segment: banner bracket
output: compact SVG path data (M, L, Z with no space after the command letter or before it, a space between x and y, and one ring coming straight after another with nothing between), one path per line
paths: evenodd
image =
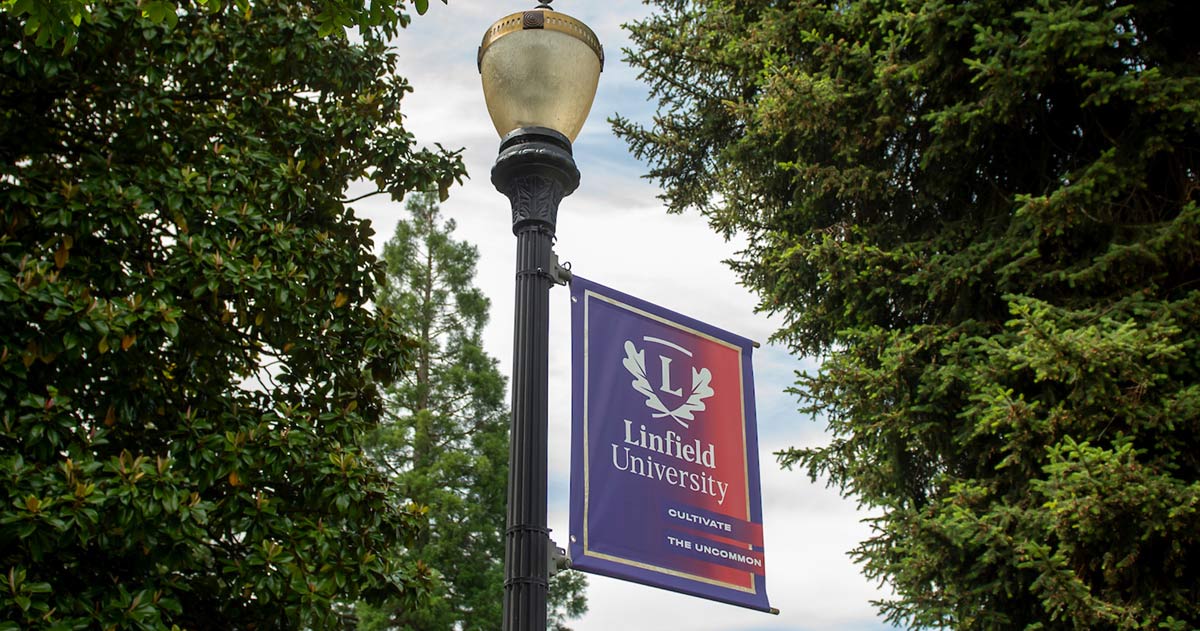
M560 264L557 253L552 253L552 267L551 276L556 284L561 285L568 285L573 278L570 261L564 264Z
M548 549L548 560L549 576L553 576L559 572L571 568L571 560L567 554L565 549L560 547L551 539Z

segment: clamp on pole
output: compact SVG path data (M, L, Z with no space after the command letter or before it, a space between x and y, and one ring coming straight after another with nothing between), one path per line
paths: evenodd
M573 279L570 261L564 264L560 264L557 253L552 253L552 268L551 275L555 284L562 285L568 285Z
M571 568L572 563L564 548L558 547L556 543L551 540L548 550L548 561L549 575L552 576L563 570Z

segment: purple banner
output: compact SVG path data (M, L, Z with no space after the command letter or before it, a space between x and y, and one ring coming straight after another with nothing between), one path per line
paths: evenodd
M752 341L575 276L571 284L573 395L571 508L569 553L574 568L763 611L772 611L766 595L757 439L751 361Z

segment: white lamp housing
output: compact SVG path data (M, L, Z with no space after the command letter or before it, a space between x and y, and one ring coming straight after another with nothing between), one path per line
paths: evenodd
M501 137L516 129L528 127L552 128L574 142L588 115L596 92L603 63L603 50L594 33L582 21L552 10L540 8L507 16L499 20L485 33L479 52L478 61L486 103L495 128Z

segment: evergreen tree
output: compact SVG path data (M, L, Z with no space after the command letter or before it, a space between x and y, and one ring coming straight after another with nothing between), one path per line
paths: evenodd
M896 596L880 606L893 622L965 629L1191 629L1200 626L1200 40L1194 33L1200 6L1191 1L1021 0L978 2L867 0L861 2L657 0L658 12L630 26L635 49L626 52L660 101L658 115L649 128L619 117L614 127L649 164L672 211L698 208L719 232L744 234L749 245L732 264L762 297L762 308L786 318L776 338L801 354L823 356L823 366L797 383L806 410L829 423L830 445L781 453L782 464L802 466L879 512L874 535L853 552L869 576L890 581Z
M548 617L547 627L551 631L572 631L567 624L569 620L580 617L588 611L588 606L586 596L587 576L583 573L571 570L559 572L550 578L547 597Z
M501 619L505 515L508 462L508 410L504 403L505 381L494 361L482 348L481 332L487 321L490 302L473 283L478 255L475 246L453 239L454 221L442 219L433 194L410 195L406 208L411 217L398 222L394 236L384 247L387 275L377 302L383 312L405 313L404 334L414 342L415 368L387 389L389 422L376 432L371 452L406 496L429 508L430 526L410 552L441 573L444 589L420 609L398 610L390 604L363 607L364 629L462 630L493 630ZM582 614L582 590L587 584L577 579L552 583L552 589L563 604L563 613Z
M419 509L396 503L385 479L366 462L358 442L382 415L377 382L390 383L413 359L394 323L369 310L377 267L369 227L341 197L348 184L368 173L384 194L451 183L463 170L457 155L418 151L398 121L401 97L409 90L379 34L365 28L359 44L319 37L313 3L256 1L252 9L184 1L163 16L159 2L90 2L67 47L39 45L36 20L22 12L85 6L82 2L4 2L0 20L0 577L0 629L319 629L347 623L336 603L391 596L412 607L429 586L430 573L404 552L424 521Z

